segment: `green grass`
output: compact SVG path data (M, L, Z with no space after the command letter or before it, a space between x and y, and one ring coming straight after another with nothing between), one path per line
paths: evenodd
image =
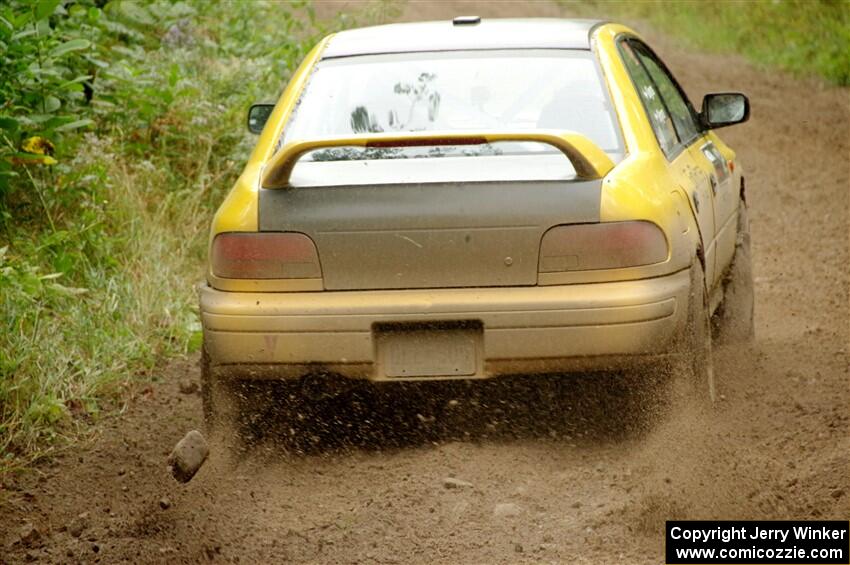
M297 63L321 36L338 28L374 20L386 11L386 4L365 4L360 14L318 23L309 2L136 2L114 0L101 11L91 0L45 5L50 0L17 0L0 10L0 32L8 47L0 43L0 97L0 274L0 474L27 467L74 438L126 399L129 388L155 376L156 368L165 358L198 348L200 331L194 286L203 276L206 236L211 215L238 174L255 139L245 129L245 113L250 102L276 99ZM53 166L38 162L22 148L34 135L49 140L55 149ZM56 53L52 74L22 74L51 62L44 57ZM82 84L90 86L94 94L87 101Z
M561 0L562 4L580 15L645 20L661 31L680 38L695 47L717 52L740 53L760 65L779 68L800 75L818 75L837 85L850 85L850 0L721 0L712 2L697 0Z

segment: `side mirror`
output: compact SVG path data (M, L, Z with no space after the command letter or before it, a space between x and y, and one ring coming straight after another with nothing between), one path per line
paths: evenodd
M275 106L274 104L254 104L249 108L247 124L248 129L251 133L260 134L262 131Z
M703 100L700 116L703 125L708 129L718 128L748 121L750 110L748 97L740 93L716 93L706 95Z

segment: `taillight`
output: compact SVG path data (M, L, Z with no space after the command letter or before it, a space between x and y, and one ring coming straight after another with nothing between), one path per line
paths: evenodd
M306 235L299 233L226 233L217 235L212 243L211 258L212 273L216 276L224 278L249 279L288 279L321 278L321 271L317 251L313 241Z
M545 233L541 242L539 272L556 272L620 268L652 264L664 261L668 254L666 239L661 229L655 224L645 221L629 221L604 223L556 226Z

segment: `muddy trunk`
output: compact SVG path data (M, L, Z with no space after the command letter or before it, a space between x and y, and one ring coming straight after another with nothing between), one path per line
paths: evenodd
M600 181L583 182L552 178L552 171L535 168L541 161L539 157L464 157L437 159L412 159L389 163L378 161L309 163L314 181L333 186L298 186L293 188L260 190L260 230L265 231L294 231L308 234L317 245L326 290L508 286L534 285L537 281L539 244L544 231L561 223L586 223L599 221ZM564 156L554 156L560 165L557 176L572 172ZM442 182L416 182L420 179L434 179L434 167L446 173ZM479 180L483 178L523 177L541 180ZM407 181L403 184L383 184L384 179L397 181L399 173ZM370 168L369 174L352 175L352 169Z

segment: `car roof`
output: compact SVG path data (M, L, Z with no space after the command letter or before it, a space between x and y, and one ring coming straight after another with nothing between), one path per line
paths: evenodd
M382 25L339 32L332 37L321 58L331 58L370 54L487 49L590 49L590 34L603 21L599 20L530 18L526 19L491 19L481 18L480 23L455 24L452 20Z

